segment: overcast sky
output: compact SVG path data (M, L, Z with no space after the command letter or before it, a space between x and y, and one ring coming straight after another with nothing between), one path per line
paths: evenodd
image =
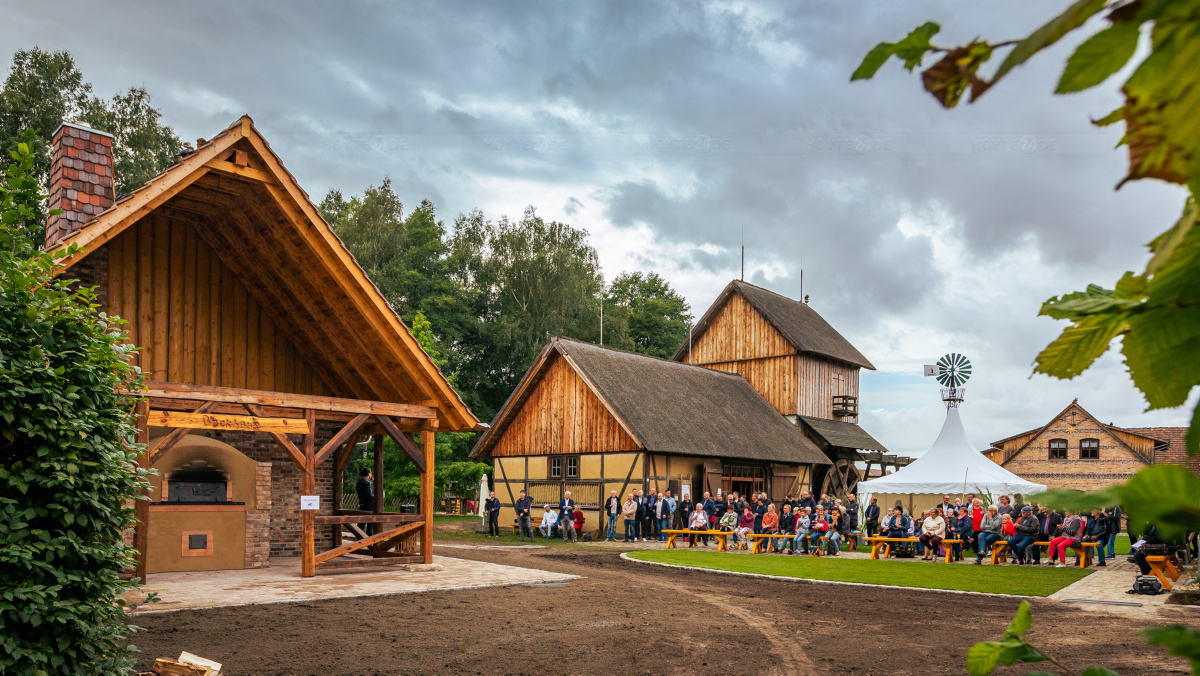
M850 84L849 75L874 43L897 39L927 19L943 24L939 44L960 44L979 34L995 40L1024 37L1065 2L919 2L463 3L439 2L5 3L4 54L19 48L68 49L102 97L133 85L146 85L167 121L183 138L209 137L247 112L315 201L333 186L353 194L389 175L408 207L430 198L449 225L456 214L480 207L492 219L534 206L542 216L588 229L608 280L625 270L658 271L686 296L698 317L739 269L739 247L744 236L747 280L799 299L801 271L813 306L879 368L862 376L862 425L894 451L918 456L933 443L945 414L935 385L920 369L950 351L965 353L975 366L962 416L976 447L1045 423L1075 398L1102 421L1125 426L1183 425L1183 409L1149 413L1114 353L1073 382L1030 376L1032 359L1063 325L1035 315L1045 298L1096 283L1111 286L1124 270L1144 268L1146 242L1173 222L1182 205L1182 191L1146 180L1112 191L1125 169L1125 154L1113 149L1122 126L1098 130L1087 123L1118 106L1117 78L1086 94L1055 98L1051 93L1065 58L1083 36L1073 37L1014 72L976 104L946 112L894 61L872 81Z

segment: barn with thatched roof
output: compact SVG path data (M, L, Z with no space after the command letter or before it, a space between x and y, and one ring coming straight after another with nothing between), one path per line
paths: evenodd
M652 488L697 496L704 491L766 491L778 496L798 495L815 466L829 465L825 455L803 432L771 406L742 376L555 336L549 342L472 452L472 457L493 459L496 491L503 505L502 523L511 523L516 514L511 508L519 491L525 489L536 504L556 503L566 489L585 510L598 510L612 489L624 497L631 488ZM594 516L585 523L588 531L602 525ZM729 476L724 469L739 468Z

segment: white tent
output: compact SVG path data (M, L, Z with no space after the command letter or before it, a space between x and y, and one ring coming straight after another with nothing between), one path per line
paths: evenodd
M490 494L488 481L488 477L485 473L480 480L478 499L476 505L477 515L481 517L482 521L482 528L487 529L486 518L486 508L485 503Z
M881 510L892 506L896 498L902 500L910 511L925 509L941 502L942 495L960 496L965 493L989 494L994 498L1004 494L1020 493L1024 495L1046 491L1046 486L1028 481L1005 469L982 454L968 440L957 407L950 407L942 429L930 450L909 465L892 474L859 483L857 487L860 505L867 505L871 496L879 497Z

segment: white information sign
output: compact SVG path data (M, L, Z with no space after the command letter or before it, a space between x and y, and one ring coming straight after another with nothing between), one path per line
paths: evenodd
M302 495L300 498L300 510L320 510L320 496L312 496Z

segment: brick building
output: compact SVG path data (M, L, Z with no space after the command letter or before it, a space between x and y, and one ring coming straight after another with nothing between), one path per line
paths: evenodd
M995 442L983 453L1010 471L1024 478L1055 488L1094 490L1125 481L1146 465L1164 462L1185 465L1200 474L1200 461L1188 461L1183 441L1186 428L1125 428L1101 422L1083 408L1076 398L1069 406L1043 426Z

